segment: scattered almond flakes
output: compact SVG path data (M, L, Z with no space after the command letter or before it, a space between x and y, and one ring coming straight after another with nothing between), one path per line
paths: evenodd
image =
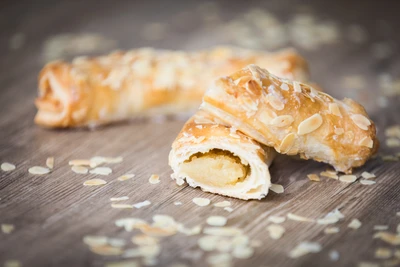
M324 171L320 173L320 175L325 177L334 179L338 180L339 178L336 172L332 171Z
M46 160L46 165L49 169L53 169L54 167L54 157L48 157Z
M89 179L91 180L87 180L82 184L85 186L96 186L108 184L107 183L105 180L99 179Z
M301 242L300 244L296 246L293 250L290 251L289 256L291 258L298 258L307 254L312 253L317 253L321 251L322 249L321 245L319 243L313 242Z
M376 248L375 254L375 258L382 259L387 259L391 257L393 253L392 254L392 250L385 248L378 248L377 250Z
M305 217L293 214L294 213L288 213L287 216L288 219L296 221L309 222L315 222L315 220L310 218Z
M145 200L145 201L134 204L132 206L138 209L139 209L146 206L150 205L152 203L148 200Z
M74 160L70 160L69 162L69 165L74 166L90 166L90 160L82 159L78 159Z
M117 247L114 247L107 245L102 246L90 247L90 250L94 253L100 255L109 256L116 255L120 255L124 252L123 251L121 248Z
M87 245L91 247L106 246L108 242L108 238L105 236L92 236L88 235L83 237L83 242Z
M233 210L233 208L229 207L225 207L224 210L229 212L230 214Z
M120 197L114 197L110 198L110 201L120 201L127 200L130 198L127 196L124 196Z
M338 251L334 250L333 250L329 252L329 257L331 261L338 261L340 257L340 255Z
M374 238L378 238L392 245L400 245L400 235L393 234L389 232L385 232L385 231L383 232L379 232L374 235Z
M7 260L6 262L5 260L4 267L22 267L22 263L18 260Z
M211 217L208 217L206 222L208 222L206 223L212 226L225 226L227 222L227 218L222 216L210 216Z
M373 230L384 231L389 229L389 226L387 225L374 225Z
M360 184L365 185L371 185L376 184L376 181L364 179L362 179L361 181L360 179Z
M232 252L232 256L239 259L247 259L253 256L254 252L254 249L250 247L235 247L233 251Z
M360 175L365 179L370 179L375 178L377 177L373 174L365 171Z
M15 229L15 226L11 224L1 224L1 229L3 233L8 234L12 233Z
M315 181L319 182L320 180L319 176L316 174L308 174L307 176L311 181Z
M108 175L112 173L112 169L108 167L97 167L89 171L91 174L104 175Z
M283 235L285 232L285 228L283 226L276 224L272 224L267 226L267 231L268 231L271 238L275 240L280 239Z
M118 181L125 181L134 177L135 177L135 174L127 174L123 175L117 178Z
M348 183L352 183L356 181L357 180L357 176L353 175L341 175L339 178L340 181Z
M29 168L28 172L35 175L42 175L47 174L51 171L49 169L44 167L39 166L36 166Z
M105 267L138 267L141 266L137 263L139 262L133 261L120 261L118 262L112 262L106 263Z
M282 185L276 184L271 184L270 188L269 189L274 192L278 194L280 194L284 192L284 189Z
M152 184L158 184L160 182L159 175L153 174L149 179L149 183Z
M334 234L339 232L339 228L337 227L328 227L324 229L324 233L327 234Z
M286 219L285 217L281 216L276 216L270 215L272 216L269 216L267 220L273 223L278 224L283 223Z
M357 219L353 219L348 225L349 228L355 229L359 229L361 227L362 223Z
M234 236L242 234L242 230L238 228L234 227L206 227L208 228L204 228L203 233L208 235L223 236Z
M16 166L13 164L6 162L5 162L1 164L1 170L6 171L4 172L12 171L16 169Z
M88 172L88 168L81 166L77 165L73 165L71 169L74 173L81 174L87 174Z
M174 204L174 205L178 206L183 204L183 203L179 201L175 201Z
M231 202L229 201L220 201L222 202L218 202L213 205L216 207L227 207L231 206Z
M211 201L209 199L205 198L194 198L192 199L193 203L194 203L199 206L204 207L202 206L207 206L209 205Z
M111 205L112 208L119 209L132 209L133 207L133 205L129 204L113 203Z

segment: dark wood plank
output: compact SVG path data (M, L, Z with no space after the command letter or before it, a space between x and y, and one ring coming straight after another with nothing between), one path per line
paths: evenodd
M68 32L80 33L95 32L118 41L118 47L125 49L146 46L175 49L192 49L206 47L224 41L212 27L204 28L198 10L199 2L193 1L43 1L34 5L28 1L1 1L0 6L0 49L4 52L0 61L0 81L3 89L0 101L0 160L15 163L18 169L10 173L0 172L0 223L12 223L17 229L9 235L0 233L0 264L9 259L18 259L26 266L101 266L118 258L95 255L81 242L84 235L104 235L123 238L131 249L130 238L134 235L114 226L115 219L132 216L150 221L153 214L168 214L188 226L203 225L209 215L223 215L229 218L228 225L240 227L252 238L263 242L251 259L234 261L234 266L355 266L360 261L376 261L373 256L376 247L390 247L381 241L372 238L374 225L386 224L393 233L400 219L394 215L400 209L400 162L383 162L379 156L355 172L370 171L377 175L377 185L344 184L327 178L319 183L310 182L305 176L310 173L318 173L328 167L323 164L279 156L270 169L273 182L282 184L285 188L285 194L270 193L263 201L243 201L229 198L235 210L231 213L214 207L200 208L192 203L192 197L208 197L214 202L228 199L183 186L178 188L169 178L171 172L167 163L170 146L183 124L182 120L169 120L165 122L140 121L103 128L96 131L76 130L57 131L41 129L32 123L35 111L33 100L36 94L36 77L44 63L42 56L43 42L52 35ZM399 74L399 36L395 31L400 21L397 12L399 5L394 1L373 2L369 1L310 1L315 14L321 18L337 21L342 28L353 23L360 24L368 30L370 40L362 45L351 45L341 42L312 51L300 49L310 62L314 80L336 97L352 96L362 101L377 124L382 145L379 153L384 155L397 153L399 149L386 147L384 129L388 126L400 123L399 95L387 98L388 106L381 108L376 100L381 94L377 78L381 73ZM70 159L91 157L96 155L124 156L123 163L113 166L113 174L104 178L109 182L106 186L93 188L82 187L83 181L95 175L75 175L67 165ZM334 235L324 235L322 226L304 222L287 221L283 224L286 229L285 236L279 240L271 240L266 229L268 215L285 215L290 212L317 219L336 208L340 209L346 218L338 224L340 232ZM205 259L210 253L203 253L199 259L190 259L190 255L200 251L197 245L198 236L187 237L181 234L162 239L162 249L158 266L166 266L177 261L192 266L207 266ZM219 1L221 21L227 21L252 7L263 7L285 20L302 8L302 1ZM143 40L140 36L140 29L149 21L166 22L172 26L166 39L155 42ZM296 244L305 240L321 242L323 251L294 260L286 255ZM149 199L153 204L149 207L137 210L118 210L110 208L109 197L130 196L129 204ZM390 41L395 49L389 59L378 60L371 56L371 44L381 41ZM28 173L28 168L35 165L43 165L48 156L55 156L55 170L50 175L34 176ZM340 81L345 75L361 75L367 82L360 92L350 91ZM26 42L20 50L10 50L8 44L11 36L19 32L25 34ZM117 176L130 172L137 174L134 179L121 183L114 180ZM363 224L359 230L348 229L347 224L354 218L358 218ZM150 185L147 180L152 173L161 174L161 184ZM339 262L331 262L328 253L336 249L340 254ZM180 13L191 18L182 24L177 18ZM183 202L182 206L173 205L174 200Z

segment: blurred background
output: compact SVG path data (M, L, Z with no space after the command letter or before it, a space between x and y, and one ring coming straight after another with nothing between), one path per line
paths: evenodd
M95 55L108 53L117 49L127 50L147 46L165 49L176 49L191 50L207 48L215 45L228 44L253 49L273 51L288 47L294 47L309 60L313 80L320 84L326 91L336 97L341 98L345 96L354 98L364 104L373 117L377 110L387 108L392 100L398 102L400 92L399 57L399 48L400 37L396 32L400 23L398 13L399 1L374 1L352 0L325 1L317 0L306 1L286 0L254 1L201 1L189 0L167 1L101 1L97 0L75 1L15 1L3 0L0 4L0 47L3 52L0 61L0 78L3 86L12 84L12 78L23 77L32 86L37 74L46 62L60 58L68 60L79 55ZM30 92L36 93L35 88L29 88Z

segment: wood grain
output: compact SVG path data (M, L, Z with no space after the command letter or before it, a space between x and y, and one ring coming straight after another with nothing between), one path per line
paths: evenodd
M280 195L271 192L263 201L243 201L210 194L186 186L178 187L170 178L171 171L167 163L170 146L183 124L184 120L170 120L160 123L153 121L139 121L102 128L95 131L79 130L46 130L33 125L34 108L33 101L36 94L36 77L43 65L42 48L45 40L55 34L67 32L96 32L119 41L118 46L123 49L145 46L179 49L190 49L212 45L221 41L208 30L199 27L199 18L195 16L197 1L167 1L163 2L125 1L43 1L34 5L28 1L3 1L0 5L0 48L3 53L0 60L0 82L2 86L0 102L0 161L14 163L18 168L12 172L0 172L0 223L13 223L17 229L11 234L0 233L0 264L9 259L18 259L26 266L100 266L119 258L95 255L81 242L84 235L103 235L122 238L129 242L132 235L113 225L116 219L130 216L150 220L153 214L168 214L188 226L203 224L209 215L223 215L229 218L228 225L240 227L252 238L263 242L251 259L234 261L235 266L354 266L361 261L376 261L372 256L378 246L390 247L381 241L372 238L374 225L388 225L393 233L400 219L394 215L400 208L400 162L384 162L377 157L355 172L369 171L377 175L377 185L365 186L358 183L346 184L330 179L324 179L320 182L310 182L305 175L326 170L326 165L282 156L275 160L270 170L273 182L284 185L285 193ZM345 25L359 23L369 30L369 42L361 46L346 46L340 43L314 51L302 51L311 64L313 78L325 87L327 92L339 98L353 93L342 86L338 77L356 74L362 75L368 82L359 96L377 124L381 141L380 154L394 154L400 150L386 147L383 134L385 127L400 123L399 96L388 98L388 107L380 108L376 100L381 93L377 86L377 75L384 73L399 74L399 35L393 33L400 22L397 11L400 6L393 1L376 2L368 1L310 1L315 13ZM278 241L270 239L266 229L268 215L285 215L289 212L313 218L319 218L338 207L346 217L339 223L340 233L333 235L324 235L322 226L311 223L288 221L283 224L286 229L284 237ZM79 175L72 172L67 164L70 159L88 158L96 155L125 157L123 163L114 165L112 175L103 177L109 183L102 187L83 187L82 182L96 175ZM175 262L185 263L189 266L207 266L205 253L197 261L188 257L199 250L197 243L198 236L188 237L179 234L163 239L158 266L166 266ZM265 2L219 1L223 19L227 20L249 7L263 7L285 18L299 8L301 1L271 1ZM172 25L171 36L155 43L139 38L140 28L148 21L168 22ZM293 260L286 255L298 243L305 240L320 242L323 246L322 252ZM109 197L130 196L129 203L151 200L152 205L138 210L111 210ZM387 40L393 44L394 52L389 60L377 60L371 57L371 43ZM192 197L208 197L214 202L230 199L234 209L232 213L213 207L198 208L192 202ZM35 176L28 173L28 168L35 165L44 165L48 156L55 156L55 169L50 175ZM12 50L8 47L9 39L17 32L25 33L26 41L22 49ZM183 11L190 11L194 14L187 24L174 24L174 16ZM364 224L357 231L346 227L353 218L357 218ZM115 178L126 173L136 173L136 178L119 183ZM161 184L149 185L148 178L155 173L161 175ZM336 250L341 254L338 262L332 262L329 258L330 250ZM382 22L387 25L387 31L377 30L377 25ZM183 202L183 206L174 206L174 200Z

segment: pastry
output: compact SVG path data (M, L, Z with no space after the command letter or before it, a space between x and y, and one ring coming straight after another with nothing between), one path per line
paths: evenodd
M229 47L218 47L210 50L194 52L166 51L146 48L123 52L118 52L105 56L90 58L81 57L75 59L70 63L59 61L50 63L44 67L39 76L39 96L35 101L38 111L35 118L36 123L43 126L56 128L77 127L91 127L142 116L177 114L193 114L201 102L202 97L206 89L215 78L231 73L249 64L254 63L264 67L276 75L290 78L295 77L300 80L308 80L307 64L295 51L290 49L275 53L268 53Z
M261 68L254 65L249 66L231 75L217 79L205 94L201 108L216 118L244 133L255 140L267 146L274 147L276 151L283 154L294 155L298 154L303 158L329 163L338 171L349 173L355 167L363 165L378 148L375 126L361 105L350 99L338 100L304 83L280 78Z
M275 152L272 148L265 147L233 128L222 124L204 111L199 111L188 120L174 142L169 157L169 164L173 170L172 178L175 179L178 184L182 184L186 181L191 187L199 187L204 191L242 199L261 199L267 195L270 184L270 176L268 168L274 156Z

